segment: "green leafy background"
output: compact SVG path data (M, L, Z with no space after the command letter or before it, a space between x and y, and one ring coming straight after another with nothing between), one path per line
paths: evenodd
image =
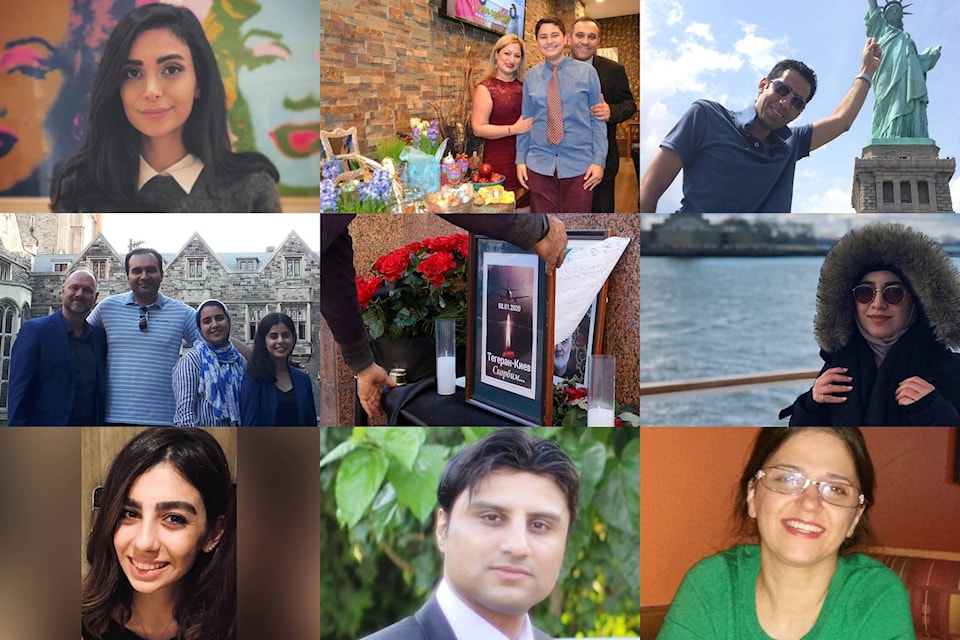
M437 483L445 464L458 450L489 432L491 427L436 428L356 427L321 430L322 534L321 573L321 622L324 640L355 640L412 613L422 604L439 579L442 561L432 537ZM530 611L536 625L555 637L622 637L639 635L639 430L632 428L601 429L533 427L535 435L557 440L574 462L580 475L580 514L569 540L558 584L547 600Z

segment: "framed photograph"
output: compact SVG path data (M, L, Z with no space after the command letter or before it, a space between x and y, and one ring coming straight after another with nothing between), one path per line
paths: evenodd
M554 348L554 384L558 383L562 380L575 381L581 383L585 383L586 364L588 354L602 354L608 284L606 281L572 334L559 341ZM568 229L568 253L572 250L584 247L603 240L611 235L611 231L598 229L582 230ZM557 308L555 314L563 311Z
M506 242L471 233L470 248L466 401L525 425L549 425L552 421L553 345L553 278L546 278L544 262L531 251L522 250Z

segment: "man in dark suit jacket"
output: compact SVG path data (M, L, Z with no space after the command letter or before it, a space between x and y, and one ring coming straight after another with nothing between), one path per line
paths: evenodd
M438 504L435 538L443 558L443 577L434 593L415 614L368 637L367 640L456 640L467 637L549 640L549 636L533 626L527 611L547 598L557 582L569 533L577 514L579 479L573 463L555 441L532 436L522 429L504 429L493 432L457 453L445 467L438 486Z
M595 54L599 43L600 27L594 19L584 16L575 21L569 30L568 41L573 58L592 64L596 70L600 80L602 95L602 102L592 107L593 116L607 123L608 149L606 164L602 181L594 190L593 201L593 213L613 213L615 206L615 182L620 166L620 158L616 140L617 124L631 118L637 111L637 106L630 88L628 79L623 65Z
M98 287L94 274L87 270L76 270L69 274L61 289L62 308L52 314L25 322L20 328L12 349L8 398L8 425L90 426L103 424L106 401L106 337L103 328L89 326L86 320L98 297Z

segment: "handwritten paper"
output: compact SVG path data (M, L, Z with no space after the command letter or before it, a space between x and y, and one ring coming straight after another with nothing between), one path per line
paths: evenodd
M555 345L573 333L586 313L630 242L630 238L620 237L610 237L603 240L569 251L562 266L556 271L554 334Z

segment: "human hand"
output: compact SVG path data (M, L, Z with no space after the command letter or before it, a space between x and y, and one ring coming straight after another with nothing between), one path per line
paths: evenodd
M583 186L584 190L593 190L602 180L604 172L604 168L602 166L595 164L590 164L588 169L584 176L584 184Z
M591 107L591 114L599 120L606 122L610 120L610 106L606 103L602 93L601 94L601 102Z
M548 231L546 235L532 247L533 251L546 262L546 274L551 274L555 268L559 268L562 264L566 255L567 239L566 228L562 221L554 215L547 215Z
M935 387L919 376L914 376L904 380L900 383L895 391L895 398L898 404L902 406L911 405L935 390Z
M823 372L816 380L811 391L814 402L821 404L843 403L847 400L846 396L833 395L840 393L845 393L851 391L853 387L845 383L852 382L852 377L845 375L848 369L844 367L833 367Z
M866 40L862 56L862 73L866 73L872 78L881 61L882 55L881 49L876 39L871 37Z
M375 416L383 414L380 399L382 383L390 387L396 387L396 383L392 380L384 369L379 365L374 363L356 374L357 384L357 394L361 404L368 416Z
M522 114L515 123L510 127L513 134L522 134L527 133L532 129L533 118L523 118Z
M522 187L528 189L527 178L527 168L525 164L517 164L517 174L518 180Z

